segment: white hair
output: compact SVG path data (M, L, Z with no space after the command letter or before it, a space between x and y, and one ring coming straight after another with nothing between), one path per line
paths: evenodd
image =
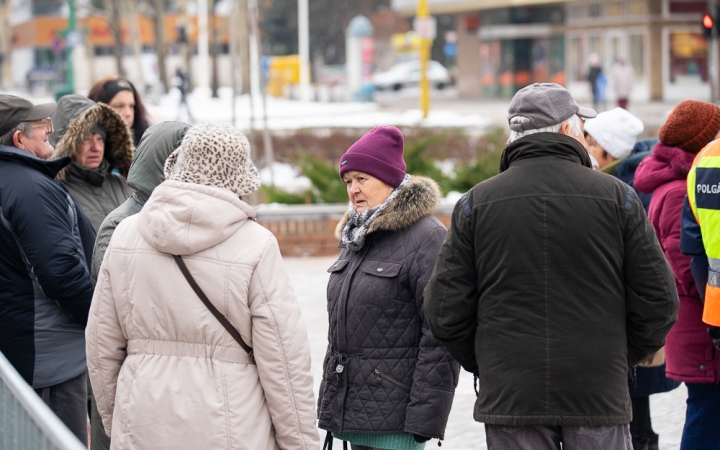
M509 144L522 137L533 134L543 132L558 133L563 124L567 123L569 125L568 132L574 136L580 136L582 133L582 124L580 119L577 115L573 115L562 123L550 126L522 131L511 131L507 143ZM510 119L510 123L526 123L530 122L529 118L522 116L517 116Z
M14 146L13 138L15 133L19 131L26 135L29 138L33 138L32 126L31 122L21 122L9 131L0 137L0 145Z

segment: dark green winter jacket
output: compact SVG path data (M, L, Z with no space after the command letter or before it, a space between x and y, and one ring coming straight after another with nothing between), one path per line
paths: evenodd
M105 148L102 164L97 168L91 169L74 162L59 172L56 178L64 184L83 211L96 232L107 214L127 199L132 193L125 180L135 150L131 133L120 115L108 105L95 102L81 95L73 94L61 98L52 117L55 132L49 136L49 141L56 147L52 158L67 156L74 158L94 126L99 125L106 131Z
M119 223L126 218L139 213L155 188L165 180L164 171L165 160L178 146L189 125L178 122L162 122L147 129L138 147L129 170L128 184L134 191L128 199L105 218L98 230L92 259L91 276L94 284L96 281L104 255L113 233Z
M634 189L616 178L592 170L586 149L574 139L557 133L538 133L518 139L506 148L502 157L500 174L475 186L456 204L450 228L425 293L425 311L433 334L468 371L478 374L480 394L475 404L474 419L487 424L514 426L553 425L580 426L608 426L629 423L632 413L626 378L631 367L664 345L666 335L677 318L678 300L673 275Z

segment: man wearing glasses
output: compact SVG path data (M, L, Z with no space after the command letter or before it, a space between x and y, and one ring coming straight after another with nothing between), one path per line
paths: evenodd
M54 178L59 171L70 163L70 157L47 160L54 151L47 138L53 131L50 115L55 111L56 104L34 105L25 99L9 95L0 95L0 350L25 380L83 443L87 445L86 370L84 330L86 326L93 288L88 271L95 237L90 223L65 188Z

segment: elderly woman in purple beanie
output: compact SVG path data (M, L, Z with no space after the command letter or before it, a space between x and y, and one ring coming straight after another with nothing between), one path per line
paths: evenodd
M438 185L431 179L406 174L403 156L403 136L396 127L378 127L369 132L349 148L340 161L339 174L346 184L350 202L348 211L335 229L343 252L328 270L331 274L327 290L329 321L328 345L318 403L319 427L328 431L325 446L332 449L333 437L351 443L353 450L387 449L394 450L422 450L429 438L443 439L460 367L430 332L423 310L424 290L430 277L447 230L432 214L441 196Z

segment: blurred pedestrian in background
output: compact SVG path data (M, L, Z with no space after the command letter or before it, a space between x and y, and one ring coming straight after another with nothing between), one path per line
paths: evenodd
M635 178L635 187L641 191L653 194L650 204L649 216L664 252L672 268L680 298L679 319L668 335L665 351L667 377L685 382L688 392L686 418L680 450L701 448L706 449L720 449L720 437L718 433L720 421L720 390L716 387L720 380L720 352L716 351L702 319L703 307L699 292L690 268L690 258L681 253L680 246L682 210L687 188L687 175L698 152L716 137L720 129L720 108L713 104L687 99L675 107L659 131L660 140L651 153L638 167Z
M396 127L377 127L353 144L340 159L340 176L347 186L350 203L348 211L335 229L342 249L340 258L327 270L331 273L327 291L328 309L330 325L319 400L319 427L328 431L325 446L332 448L332 437L350 442L353 450L383 449L398 450L420 450L430 438L443 439L460 368L446 350L432 335L424 315L424 290L446 232L445 226L432 215L441 197L438 185L431 179L405 174L403 135Z
M95 285L103 258L112 235L119 223L126 218L138 213L147 201L155 187L165 180L164 167L167 157L179 146L183 136L190 126L177 122L163 122L149 128L140 143L134 155L128 176L128 184L133 190L133 194L121 205L110 213L103 221L98 230L92 257L91 276ZM110 440L104 430L94 397L90 390L91 408L91 450L108 450L110 446Z
M58 171L70 163L68 157L47 161L53 150L47 139L53 132L53 124L49 117L56 109L55 103L35 105L21 97L0 94L0 333L0 351L24 379L81 442L87 445L86 368L84 331L93 290L88 271L94 234L90 223L69 194L54 178Z
M465 369L479 378L479 395L475 405L474 419L485 424L489 449L570 450L632 449L629 425L632 414L626 379L634 366L665 345L665 336L676 319L678 301L672 274L642 206L634 191L621 181L592 170L584 139L581 118L595 118L595 111L579 107L566 89L554 83L537 83L520 90L510 102L508 122L512 133L501 158L500 174L475 186L455 205L450 228L426 291L426 313L433 333Z
M111 76L98 81L93 85L88 94L88 98L96 102L108 104L119 113L132 132L134 146L137 146L142 138L145 132L150 125L147 111L141 98L134 85L130 81L119 76Z
M636 77L635 71L631 64L622 58L619 58L614 65L612 71L612 83L617 102L617 106L624 109L628 109L629 99L635 83Z
M256 211L241 199L260 188L260 176L251 161L249 143L243 134L229 124L202 124L188 129L179 148L168 157L164 171L166 180L156 188L140 212L122 221L114 232L103 259L86 330L89 373L106 433L111 437L113 448L140 448L213 449L217 448L276 449L318 449L320 444L316 426L309 344L305 326L274 236L255 221Z
M623 109L616 108L599 114L596 118L586 121L584 129L588 152L602 161L602 171L615 176L633 188L635 171L642 160L650 154L649 142L655 144L657 139L637 142L637 136L644 131L644 125L640 119ZM651 360L638 366L635 377L630 377L628 382L632 405L633 416L630 427L634 449L658 450L659 437L652 428L649 395L670 391L678 387L680 383L665 376L664 351L660 349ZM638 195L647 214L651 196L650 194L639 193Z
M588 58L589 68L587 78L592 95L593 103L593 108L597 111L601 111L605 109L607 80L602 68L601 59L600 55L596 53L591 53Z
M50 136L50 141L55 147L54 158L68 156L73 160L67 167L59 172L57 177L68 189L85 213L96 232L106 215L123 203L132 193L125 180L133 157L134 149L131 133L120 115L108 105L96 102L77 94L63 96L59 101L57 109L52 117L56 132Z
M183 107L185 108L188 118L187 120L191 122L195 122L188 103L187 100L187 94L190 89L190 81L188 73L181 67L178 67L173 78L173 83L178 89L181 95L180 102L178 109L178 120L180 120L180 114Z

